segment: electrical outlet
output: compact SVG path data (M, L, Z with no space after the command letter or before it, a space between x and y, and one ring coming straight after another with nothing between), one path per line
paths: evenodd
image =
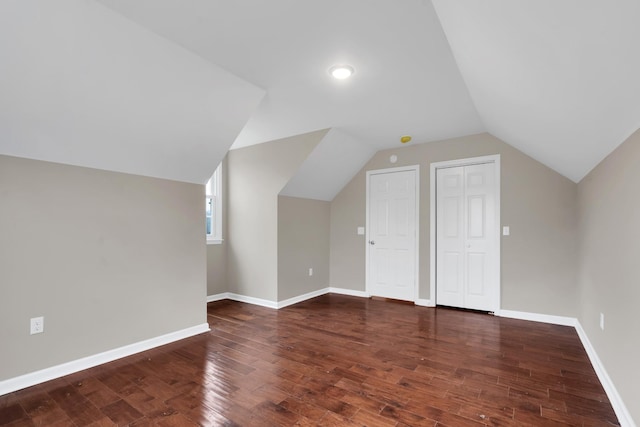
M37 317L35 318L31 318L30 321L30 335L42 333L44 332L44 317Z
M309 276L313 276L313 268L309 268L308 273Z
M601 330L604 330L604 314L602 313L600 313L600 326Z

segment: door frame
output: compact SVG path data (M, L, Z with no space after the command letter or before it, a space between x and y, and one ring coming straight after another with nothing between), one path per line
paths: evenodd
M501 183L500 178L501 174L500 159L500 154L445 161L430 163L430 295L429 306L437 306L436 279L436 256L437 244L436 239L437 235L436 228L436 223L437 219L436 210L437 197L436 176L437 169L456 167L488 163L495 163L496 208L495 230L497 257L495 257L497 264L496 271L498 286L494 293L493 312L497 314L500 310L501 306L501 236L500 230L501 226L500 216L501 208Z
M415 280L413 301L416 302L419 296L419 242L419 220L420 216L419 212L420 200L420 165L410 165L391 168L372 170L366 171L366 200L365 207L366 211L365 226L365 291L367 296L371 296L371 287L369 274L370 266L370 244L369 246L370 237L369 233L370 227L370 198L369 194L370 186L370 179L371 175L411 171L415 171L415 200L416 204L415 215Z

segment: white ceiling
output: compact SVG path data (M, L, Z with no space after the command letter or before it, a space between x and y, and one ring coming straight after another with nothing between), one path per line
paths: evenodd
M411 133L415 144L487 131L577 182L640 125L640 25L640 3L636 0L482 0L328 0L311 2L296 0L59 0L55 6L47 0L4 0L0 5L0 71L0 153L202 183L232 143L237 148L322 129L332 129L284 191L300 196L326 200L349 179L375 150L399 146L399 136ZM350 63L357 71L347 82L330 79L327 69L337 63ZM341 173L325 175L330 192L318 185L318 171L330 171L339 162Z
M267 90L267 95L235 141L234 148L268 141L325 128L337 128L378 148L394 146L402 134L412 134L418 142L480 132L483 128L456 65L431 3L418 0L328 0L324 1L264 0L215 1L207 0L99 0L104 4L244 79ZM336 81L329 76L328 68L337 63L350 63L357 71L349 81Z
M16 156L196 183L206 182L264 95L264 91L194 54L92 1L76 0L3 0L0 5L0 154Z
M239 148L321 129L331 129L283 191L285 195L330 201L378 149L399 146L400 135L411 134L415 141L431 141L480 132L484 130L454 60L431 3L418 0L337 0L315 1L283 0L250 0L228 1L190 0L187 8L183 0L99 0L104 4L244 79L265 89L267 94L235 140L232 148ZM347 81L336 81L328 73L330 66L346 62L355 68L355 75Z
M577 182L640 126L640 2L636 0L537 0L519 1L497 0L433 0L460 70L487 131L528 154L571 179Z
M364 143L337 129L333 128L329 130L300 167L296 174L284 187L280 194L293 197L310 198L320 200L331 201L376 152L372 146Z

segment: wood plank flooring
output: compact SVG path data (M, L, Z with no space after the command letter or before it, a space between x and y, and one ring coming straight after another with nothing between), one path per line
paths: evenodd
M431 308L337 295L325 295L278 311L226 300L208 304L208 319L211 332L0 397L0 426L307 426L603 426L618 425L618 421L574 329L441 308Z

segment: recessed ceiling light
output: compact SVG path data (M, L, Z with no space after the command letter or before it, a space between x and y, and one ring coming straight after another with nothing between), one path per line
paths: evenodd
M329 70L330 74L335 78L341 80L349 78L354 72L354 68L349 65L333 65Z

